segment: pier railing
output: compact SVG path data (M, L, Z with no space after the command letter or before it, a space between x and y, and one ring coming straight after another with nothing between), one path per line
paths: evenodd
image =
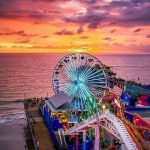
M29 120L29 116L28 109L27 110L26 106L25 102L26 103L24 100L24 108L27 120L27 121L29 128L29 129L33 143L34 147L35 150L38 150L39 149L37 145L37 141L34 136L33 130L32 129L31 124Z

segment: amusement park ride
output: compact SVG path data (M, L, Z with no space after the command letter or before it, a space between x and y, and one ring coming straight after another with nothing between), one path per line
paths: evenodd
M56 144L58 149L67 149L71 150L76 149L88 150L92 149L96 150L105 149L109 150L113 149L130 150L147 150L149 149L148 145L150 132L150 124L141 117L137 117L132 113L126 111L126 103L122 101L121 96L126 90L126 84L123 82L117 82L117 85L114 81L116 75L111 71L110 67L106 66L100 62L97 58L88 54L82 53L77 53L73 54L70 54L61 59L56 66L54 70L53 77L53 84L55 95L45 100L45 103L40 106L41 112L42 110L43 117Z

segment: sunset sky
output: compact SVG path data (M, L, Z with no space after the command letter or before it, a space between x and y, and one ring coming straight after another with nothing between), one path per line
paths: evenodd
M126 53L131 54L135 53L150 54L150 0L80 0L0 0L0 52L3 53L55 53L83 52L96 53Z

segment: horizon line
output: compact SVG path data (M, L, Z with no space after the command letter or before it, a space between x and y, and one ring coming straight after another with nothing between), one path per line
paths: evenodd
M1 52L3 53L0 52L0 56L2 54L64 54L79 53L85 53L89 54L104 55L150 55L150 53L102 53L88 52L67 52L69 53L65 52L64 53L62 52L45 52L47 53L43 52L37 52L39 53L31 52L26 52L20 53L16 52L8 53L7 52L5 53Z

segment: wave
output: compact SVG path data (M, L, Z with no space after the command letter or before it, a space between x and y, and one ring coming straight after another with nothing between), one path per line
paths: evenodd
M16 120L22 119L26 119L26 116L24 112L20 112L18 113L4 114L0 116L0 124L13 121Z
M0 105L12 103L19 103L24 101L24 99L19 99L17 100L10 100L12 101L8 100L3 100L5 101L1 100L0 101Z
M24 110L24 108L16 108L14 107L10 108L6 107L2 107L1 109L0 107L0 110Z

